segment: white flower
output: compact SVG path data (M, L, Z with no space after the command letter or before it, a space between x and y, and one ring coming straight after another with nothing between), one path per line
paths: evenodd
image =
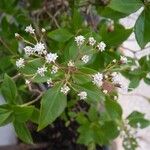
M25 66L24 62L25 64L25 62L23 58L21 58L16 61L16 66L19 68L21 68Z
M119 98L116 96L114 96L114 100L117 100Z
M15 37L18 38L21 36L17 33L15 33Z
M66 95L70 90L70 89L66 84L64 86L63 84L63 88L62 86L60 91L64 94Z
M30 25L26 27L25 30L27 33L34 34L35 29L32 29L34 28Z
M70 60L67 65L69 66L67 67L74 67L75 65L75 63L71 60Z
M107 90L103 90L103 93L106 94L109 92Z
M57 53L50 53L46 55L45 60L46 58L47 63L55 62L58 56Z
M89 61L90 57L88 55L84 55L81 59L85 64Z
M115 59L113 59L112 62L115 63L118 61Z
M111 72L111 76L114 77L118 75L118 73L117 72L113 72L112 74Z
M34 52L36 52L40 55L44 53L45 49L45 45L44 44L40 42L41 43L37 43L34 47Z
M78 96L80 97L80 101L81 100L87 99L87 92L83 91L78 94Z
M51 78L50 77L47 81L48 86L52 86L53 83Z
M91 77L93 77L93 81L92 82L99 87L101 87L103 83L102 79L103 81L103 74L99 73L96 74Z
M126 64L128 61L126 57L125 56L121 56L120 61L124 64Z
M43 66L44 67L39 67L37 71L37 75L38 74L41 76L45 76L45 72L47 72L47 67Z
M27 80L26 78L25 83L26 85L30 84L30 80Z
M58 67L54 65L53 64L51 74L54 74L58 72Z
M43 27L41 31L44 33L46 32L46 31Z
M76 42L78 46L80 46L84 43L85 39L85 37L81 35L80 35L76 37L75 38L75 42Z
M101 50L101 52L105 50L106 44L102 41L99 43L98 43L97 47L100 52Z
M33 54L33 48L29 46L27 46L24 48L25 54L29 56Z
M96 42L96 41L93 37L89 37L88 41L91 46L94 46Z

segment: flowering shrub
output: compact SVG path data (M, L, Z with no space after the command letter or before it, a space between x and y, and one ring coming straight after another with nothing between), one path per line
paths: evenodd
M125 56L117 50L121 43L126 40L133 30L127 29L117 23L112 22L110 27L110 19L107 19L105 23L101 28L99 32L95 32L89 28L84 30L81 29L87 26L83 24L82 18L77 10L73 10L74 12L70 25L53 30L49 32L43 28L38 30L34 29L32 25L28 25L22 33L15 33L15 36L20 46L17 54L12 55L12 62L15 66L18 73L13 78L5 74L1 85L1 92L6 101L6 104L0 105L0 125L2 126L12 122L19 138L24 142L29 143L33 143L32 137L26 123L29 121L37 124L38 126L37 130L39 131L51 124L58 118L60 118L65 121L67 127L73 120L79 124L77 131L78 135L77 143L86 145L91 150L95 150L97 145L107 145L114 139L119 136L123 138L123 145L126 150L135 150L138 146L138 142L136 138L136 133L137 129L148 127L150 121L144 118L144 114L136 111L133 112L125 119L122 114L122 109L118 102L118 91L123 91L132 90L138 86L139 82L143 79L148 85L150 82L149 75L150 65L149 55L138 60L136 60ZM117 0L112 0L109 11L113 11L121 15L126 16L139 8L139 6L133 7L137 9L132 10L132 8L126 9L118 3L116 3ZM131 80L128 88L122 81L122 75ZM139 42L142 48L149 41L145 39L144 43ZM113 36L117 36L121 33L124 36L115 39ZM103 12L104 16L109 14ZM99 8L96 8L97 12L99 12ZM134 28L137 29L139 24ZM106 26L108 30L106 34ZM112 29L116 26L116 30ZM137 36L137 40L141 39ZM20 79L20 81L16 81L16 79ZM25 89L29 91L25 93Z

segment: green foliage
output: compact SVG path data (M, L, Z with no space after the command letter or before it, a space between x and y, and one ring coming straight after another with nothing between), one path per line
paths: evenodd
M138 145L134 136L131 136L126 124L124 122L122 109L119 103L116 101L114 96L117 96L117 88L121 88L120 81L116 83L116 79L119 73L129 79L130 83L128 87L129 92L138 86L141 80L150 86L150 80L149 76L150 68L150 61L148 56L144 57L136 61L130 58L123 57L117 50L120 49L121 44L134 32L138 43L143 49L150 40L150 12L150 2L139 0L112 0L107 4L97 1L71 1L61 4L63 1L55 8L51 1L34 0L22 2L19 0L3 0L0 3L0 73L1 92L7 104L0 105L0 127L12 122L19 138L25 143L32 144L33 142L28 126L28 121L37 124L39 131L51 124L57 119L62 119L67 127L73 121L79 124L77 131L79 133L77 141L79 144L83 144L87 146L89 150L95 150L97 145L105 145L111 143L112 140L119 136L120 132L124 131L126 135L123 141L123 145L126 150L129 150L127 145L124 144L127 140L130 144L131 150L135 150ZM150 125L149 120L145 119L142 113L136 111L131 113L128 117L130 128L136 128L140 125L141 129ZM123 25L119 24L119 19L127 16L141 8L143 6L143 10L137 20L134 27L130 29L126 29ZM31 23L34 29L34 33L24 33L25 27ZM20 57L24 60L23 65L17 68L15 62ZM31 45L32 54L28 55L23 47ZM93 45L89 42L90 36L96 41ZM51 58L50 62L47 61L47 54L52 54ZM15 33L19 33L16 37L19 42L13 38ZM42 45L35 49L37 43ZM46 67L43 73L42 67ZM56 54L59 58L54 59ZM44 52L41 50L44 45ZM88 56L85 60L82 57ZM46 30L40 28L44 26ZM57 5L57 1L54 3Z

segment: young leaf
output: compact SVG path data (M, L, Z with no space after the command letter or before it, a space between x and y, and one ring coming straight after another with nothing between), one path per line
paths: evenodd
M150 8L145 8L137 20L135 26L135 32L134 30L136 38L138 43L141 48L144 48L148 41L149 42L150 40L150 36L149 31L150 33L150 27L149 29L150 25L150 15L149 11L150 13Z
M17 95L17 89L14 81L6 74L5 74L3 83L1 88L2 94L3 95L5 100L10 104L16 104L17 103L16 99Z
M40 116L39 121L39 125L38 130L40 130L47 126L49 124L53 122L57 117L61 115L61 114L64 110L67 104L67 100L65 95L64 94L60 92L60 87L61 89L62 84L57 84L57 85L50 89L46 91L42 99L41 103Z
M121 0L111 0L110 4L107 6L114 10L122 13L129 14L130 14L136 11L141 8L143 4L141 0L125 0L127 1Z
M57 29L53 31L52 31L48 34L48 38L49 37L54 40L58 42L62 42L63 43L67 41L74 36L67 30L62 28L58 28L60 29Z
M32 144L33 142L30 132L27 127L25 123L21 123L21 122L14 121L13 124L16 132L19 138L24 142L28 144Z
M12 111L10 106L6 104L2 105L0 105L0 126L6 125L7 124L12 121Z
M116 101L110 100L107 99L105 102L105 106L106 110L111 118L114 120L116 119L120 119L122 115L122 111L121 107Z
M138 124L140 124L140 128L144 128L150 125L150 120L148 120L144 118L144 114L140 112L136 111L132 112L127 118L129 120L129 124L133 127L136 127L134 128L138 127Z

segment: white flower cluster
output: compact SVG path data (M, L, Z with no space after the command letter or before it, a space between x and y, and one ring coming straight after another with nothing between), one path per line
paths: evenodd
M70 88L65 84L61 87L60 91L64 94L66 95L70 90Z
M96 42L96 41L93 37L89 37L88 41L89 43L89 45L94 46Z
M55 62L58 57L57 53L50 53L46 55L45 60L46 58L47 63L51 63L51 62L55 63Z
M89 59L90 61L90 56L86 55L84 55L81 59L85 64L88 63Z
M23 68L25 66L25 62L23 58L21 58L16 61L16 66L19 68Z
M106 44L102 41L99 43L98 43L97 47L99 51L103 52L104 50L105 52Z
M87 99L87 92L83 91L81 91L78 95L80 98L80 100L84 100Z
M98 73L94 75L92 75L93 79L93 81L92 82L99 87L101 87L103 83L102 79L103 81L103 74L102 73Z
M41 76L45 76L45 72L47 72L47 67L43 66L44 67L39 67L37 71L37 75L38 74Z
M75 38L75 42L76 42L78 46L80 46L84 43L85 39L85 37L81 35L80 35L76 37Z
M53 84L53 82L51 78L50 77L47 81L48 86L50 86L50 88Z
M35 29L32 29L34 28L30 25L26 27L25 30L27 33L34 34L35 32L34 33Z

